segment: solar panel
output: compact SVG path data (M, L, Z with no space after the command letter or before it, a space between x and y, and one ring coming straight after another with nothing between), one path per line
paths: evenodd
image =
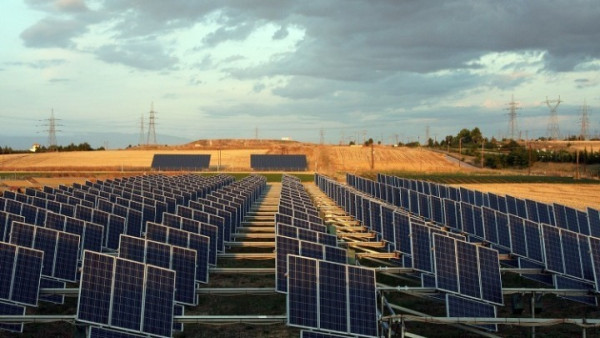
M496 308L495 306L464 298L455 296L447 293L446 298L446 309L448 317L467 317L496 318ZM497 325L493 324L491 325L471 325L490 331L497 332Z
M336 264L322 261L318 263L319 269L319 310L320 316L319 321L321 329L342 332L348 332L347 306L347 288L346 284L347 278L345 265Z
M460 276L459 281L460 282L459 287L460 293L464 295L476 298L481 298L481 292L480 277L478 265L477 248L475 245L461 241L456 241L457 257L458 276Z
M9 315L18 315L22 316L25 315L26 308L25 306L8 303L0 302L0 316ZM3 330L11 332L22 333L23 331L23 324L5 324L1 323L0 326L0 330Z
M462 222L462 227L458 227L461 229L465 232L471 235L475 235L475 227L473 215L473 206L465 202L461 202L460 205L460 210Z
M590 229L588 217L587 213L583 211L577 210L576 209L578 223L579 227L579 233L587 235L590 235Z
M173 324L173 312L175 288L175 271L89 251L85 251L79 295L79 299L76 320L92 324L106 325L112 328L118 328L139 333L170 337Z
M544 245L546 261L545 259L546 267L549 271L564 274L564 264L563 259L561 242L560 233L559 229L555 227L547 225L542 225L543 233Z
M483 247L478 247L478 258L480 273L482 299L499 305L503 305L502 286L502 281L501 279L498 252L495 250Z
M456 255L455 240L443 235L434 234L433 237L434 257L435 267L436 287L439 289L455 292L459 291Z
M0 242L0 299L10 301L24 305L37 306L43 257L43 252L38 250L28 248L14 245L8 243Z
M288 325L319 329L339 333L369 336L377 336L377 317L375 275L374 270L353 266L326 262L298 256L288 255L288 294L287 298L288 314Z
M567 221L567 228L572 231L575 232L579 232L579 227L578 222L577 211L573 208L569 207L565 207L565 214Z
M485 207L481 208L482 212L483 221L483 225L485 233L485 240L486 240L492 243L498 243L498 233L496 217L496 212L492 209Z
M291 255L287 256L287 269L288 273L287 284L287 303L288 325L301 326L301 327L318 328L318 313L317 309L318 303L318 289L317 260Z
M449 227L454 229L458 229L462 230L462 228L457 221L456 210L456 202L452 200L448 199L444 199L443 201L444 213L445 225Z
M417 270L424 272L433 272L431 258L430 228L426 226L413 223L411 223L411 236L410 234L412 250L412 267Z
M553 275L551 274L521 274L522 277L542 283L547 285L554 286ZM545 264L535 262L522 258L518 258L518 268L529 268L538 269L542 270L545 269Z
M591 257L589 243L588 238L589 236L579 234L578 237L582 268L583 278L589 281L594 281L593 263Z
M474 235L481 239L487 238L484 230L483 217L483 212L481 207L475 206L473 208L473 215Z
M586 283L580 280L573 279L563 276L558 275L554 275L555 285L557 289L579 289L577 290L586 289L593 290L594 288L593 283ZM595 296L558 296L560 297L588 305L594 306L598 306L597 300Z
M395 249L405 254L411 254L412 252L411 244L410 227L410 219L408 215L400 212L395 212L394 215L395 239Z
M527 257L527 247L525 234L524 221L522 218L513 215L509 215L509 221L511 244L512 244L511 248L513 253L519 255L523 257Z
M555 224L557 226L564 229L568 229L568 225L565 206L555 203L553 205Z
M251 154L250 156L251 168L255 170L273 170L296 171L305 171L307 168L307 162L306 155L283 155L261 154Z
M596 237L600 237L600 211L596 210L597 209L588 208L587 211L588 216L589 220L590 233L591 235ZM0 219L1 222L1 217ZM1 216L1 212L0 215Z
M36 249L44 252L42 275L56 278L61 280L75 282L77 278L78 258L80 239L78 235L68 233L47 228L36 227L29 224L14 222L11 237L11 243L18 245Z
M508 249L512 248L511 240L511 236L508 217L505 213L500 212L496 211L496 220L498 239L498 244Z
M527 253L527 257L533 260L540 262L544 262L543 252L539 224L528 220L524 220L524 228L526 237Z
M175 301L185 304L192 305L196 305L195 289L196 263L196 252L186 248L182 248L130 236L122 235L119 250L119 257L128 259L143 263L150 264L176 271L176 286Z
M583 273L581 263L579 244L578 238L576 233L568 231L561 231L561 240L563 256L564 260L565 272L567 275L579 278L583 278Z

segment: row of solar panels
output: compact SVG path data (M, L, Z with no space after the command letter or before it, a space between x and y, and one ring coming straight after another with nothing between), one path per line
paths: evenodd
M487 207L474 205L467 202L456 202L452 200L422 193L404 188L392 187L392 192L411 196L405 200L408 204L399 199L402 207L431 221L444 225L468 235L471 241L484 241L504 253L511 254L516 260L503 262L514 267L543 269L551 274L524 275L524 277L563 289L598 289L600 259L594 249L600 245L599 239L588 234L575 232L564 228L534 221ZM380 185L382 191L389 191L388 184L378 183L354 176L348 176L349 181L358 187L373 186ZM592 305L597 305L596 297L567 297L570 299ZM443 190L443 185L437 185L439 191ZM581 221L579 224L588 224Z
M315 180L320 189L331 198L343 209L358 220L368 229L376 234L376 240L386 240L388 250L401 252L399 265L412 269L420 279L423 287L433 287L450 296L453 301L449 303L445 294L442 300L446 302L448 317L455 317L461 310L454 305L459 304L467 304L474 311L466 314L470 316L479 316L479 309L487 309L486 313L495 313L495 305L503 305L502 286L498 251L467 242L463 234L448 231L406 211L364 194L322 175L316 175ZM485 326L485 329L496 331L496 326Z
M307 334L317 337L328 337L333 333L373 337L378 335L377 300L374 270L346 264L347 260L346 250L337 246L337 236L327 234L327 229L313 203L301 182L297 179L290 176L283 176L282 181L282 189L276 221L277 232L276 241L276 291L287 293L287 303L288 325L318 330Z
M209 154L155 154L152 161L151 168L158 170L166 170L171 171L178 170L197 171L209 168L211 155ZM285 171L303 171L307 170L307 164L306 155L286 155L264 154L251 154L250 159L250 165L252 169L264 171L272 170Z
M212 262L216 265L216 252L210 253L210 242L218 242L219 227L175 215L165 213L165 221L172 227L184 227L192 232L170 228L151 222L145 232L147 237L153 241L146 240L135 237L121 235L121 241L125 238L124 254L135 252L139 254L127 256L145 263L149 258L152 263L179 270L176 280L177 290L175 300L179 303L195 304L194 292L195 288L195 281L208 282L208 264L213 256ZM65 271L75 271L80 252L87 248L78 246L80 236L59 232L38 226L24 224L25 217L2 211L0 221L5 233L11 241L41 249L44 264L40 276L47 273L56 278L65 275ZM266 180L260 177L249 177L228 187L220 189L220 194L231 194L231 199L243 196L250 197L244 202L248 203L257 195L256 191L246 192L253 185L257 191L264 187ZM97 238L95 250L100 252L103 234L102 226L62 215L66 219L65 230L72 231L75 225L96 225L93 238ZM32 286L27 289L29 297L36 297L29 304L37 304L39 286L64 288L64 283L53 279L49 280L37 277L38 283L26 283ZM21 310L11 297L23 293L11 289L7 300L13 304L4 303L0 308L1 313L12 314ZM13 275L1 275L3 284L6 278L10 279L9 285L20 285L19 281L24 279ZM0 328L16 331L22 331L21 324ZM62 303L62 296L44 296L58 303ZM145 243L144 256L142 261L139 248L141 242ZM182 307L178 306L173 310L182 315ZM56 215L45 209L46 221L48 215ZM203 262L191 262L191 256ZM69 281L73 281L72 273L67 275ZM240 205L240 216L245 213ZM191 273L189 267L193 267L195 271ZM83 232L82 237L90 234ZM202 236L202 232L211 236ZM171 244L166 246L160 242ZM20 269L11 270L16 273ZM214 202L205 200L209 204ZM34 273L32 280L36 280ZM70 193L75 190L70 188ZM31 272L25 274L31 276Z

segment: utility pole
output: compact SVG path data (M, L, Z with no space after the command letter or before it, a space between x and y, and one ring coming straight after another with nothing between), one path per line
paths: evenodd
M156 125L156 115L155 117L156 111L155 113L153 103L152 101L151 108L151 109L149 113L149 123L147 139L147 144L149 145L153 145L157 144L156 133L155 127Z
M371 170L374 170L374 145L373 143L375 142L372 142L371 145Z
M560 95L557 100L549 100L546 96L546 104L550 110L550 116L547 128L547 133L549 138L556 140L560 138L560 132L558 122L557 112L556 111L561 102Z
M321 128L320 131L320 145L324 145L325 140L324 142L325 133L323 128Z
M484 148L485 142L482 138L481 156L481 168L484 168Z

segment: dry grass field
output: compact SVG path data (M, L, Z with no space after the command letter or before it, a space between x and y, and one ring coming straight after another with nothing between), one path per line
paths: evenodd
M309 171L316 171L330 175L343 180L345 172L359 173L371 171L371 155L373 150L369 147L355 146L319 145L290 142L258 140L214 140L212 141L199 141L186 145L171 147L99 151L93 152L76 152L0 155L0 172L17 172L21 171L48 172L53 176L64 177L34 177L22 179L4 180L0 182L0 187L28 187L55 186L62 184L80 183L88 179L101 179L99 172L104 171L120 172L149 170L154 154L211 154L210 170L216 170L220 153L221 161L220 171L231 172L241 172L250 171L250 154L303 154L307 156ZM466 185L477 190L506 194L548 202L556 202L582 209L588 206L600 209L600 185L538 184L479 184L481 185ZM445 155L422 148L394 148L375 145L373 149L374 161L374 171L423 173L453 173L474 171L447 159ZM574 169L570 164L552 164L539 167L537 163L532 172L544 174L572 174ZM600 142L579 142L577 147L592 147L600 150ZM547 144L567 147L566 142L554 141ZM572 149L577 142L571 142Z

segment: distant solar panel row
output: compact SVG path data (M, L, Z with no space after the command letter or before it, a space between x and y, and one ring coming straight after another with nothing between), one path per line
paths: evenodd
M257 170L274 171L272 170L285 171L303 171L307 170L307 164L306 155L283 155L261 154L251 154L250 163L252 169Z
M165 170L172 171L177 170L196 171L209 168L211 154L155 154L152 161L151 168L159 170Z

